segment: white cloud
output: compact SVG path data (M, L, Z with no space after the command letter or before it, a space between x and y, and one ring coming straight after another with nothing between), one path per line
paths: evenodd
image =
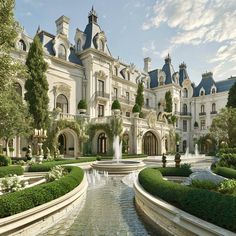
M153 39L152 41L147 42L142 48L143 55L146 56L156 55L160 55L160 52L157 50L156 43Z

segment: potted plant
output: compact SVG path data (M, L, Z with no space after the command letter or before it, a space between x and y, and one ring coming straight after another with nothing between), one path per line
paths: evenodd
M140 110L140 106L136 103L133 108L132 111L132 113L135 115L133 116L137 118L138 117L139 117Z
M85 114L87 109L87 104L85 100L81 99L78 104L78 109L80 114Z
M121 108L120 104L118 100L114 100L111 107L112 111L113 111L114 115L119 115L120 114L120 110Z

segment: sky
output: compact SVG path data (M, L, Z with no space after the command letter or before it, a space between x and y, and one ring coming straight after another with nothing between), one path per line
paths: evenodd
M134 63L138 69L143 69L143 58L148 57L152 59L151 69L162 68L164 60L168 53L170 54L175 71L178 71L180 63L185 62L190 79L197 84L201 81L201 74L209 71L213 72L213 77L217 81L229 78L231 76L236 76L236 0L122 0L32 0L16 0L15 16L28 34L33 37L38 27L52 34L56 34L56 29L55 20L64 15L70 18L70 40L73 44L76 27L83 31L88 21L88 13L93 5L98 15L98 23L106 35L109 48L113 57L118 57L127 64Z

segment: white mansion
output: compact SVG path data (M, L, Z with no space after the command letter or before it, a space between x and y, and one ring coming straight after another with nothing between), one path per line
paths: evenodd
M121 105L123 124L123 134L126 141L125 152L132 153L144 153L150 155L159 155L173 150L176 144L171 142L171 135L176 132L180 134L180 151L184 151L188 147L193 152L195 141L207 133L213 119L219 110L226 105L229 90L235 81L236 77L216 82L211 72L203 74L201 82L196 86L188 76L186 64L181 63L177 72L173 67L170 56L166 56L163 68L151 70L151 58L144 58L144 71L139 70L132 64L126 64L112 57L105 34L99 26L96 12L92 8L88 17L88 23L84 30L76 29L73 44L68 40L69 24L69 18L62 16L56 21L57 30L56 35L43 31L37 32L45 50L45 59L49 66L46 74L49 85L50 111L57 107L63 109L59 119L75 119L78 115L77 104L82 99L87 100L88 108L86 114L89 122L95 124L108 122L112 115L111 106L114 99L118 99ZM75 132L68 127L60 132L58 140L61 145L63 154L73 156L77 156L81 151L78 146L79 141ZM111 141L104 130L97 130L92 142L92 152L106 154ZM32 39L21 29L18 36L17 49L14 56L20 60L25 61ZM137 85L141 80L144 85L144 93L145 103L143 108L144 118L137 118L133 116L132 109L135 103L135 98L137 90ZM162 116L165 104L165 95L166 91L171 91L173 102L173 113L177 118L175 127L167 122ZM23 155L21 147L28 146L23 139L18 138L14 140L15 157ZM25 81L19 79L17 83L18 89L21 94L25 93L24 85Z

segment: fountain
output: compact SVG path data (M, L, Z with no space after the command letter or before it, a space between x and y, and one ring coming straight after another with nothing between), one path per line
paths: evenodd
M113 142L113 147L114 153L113 160L109 161L97 161L92 164L91 163L92 169L93 168L99 171L106 171L110 174L128 174L134 172L134 171L142 169L145 165L142 161L136 161L126 160L122 160L122 144L118 135L114 137Z

